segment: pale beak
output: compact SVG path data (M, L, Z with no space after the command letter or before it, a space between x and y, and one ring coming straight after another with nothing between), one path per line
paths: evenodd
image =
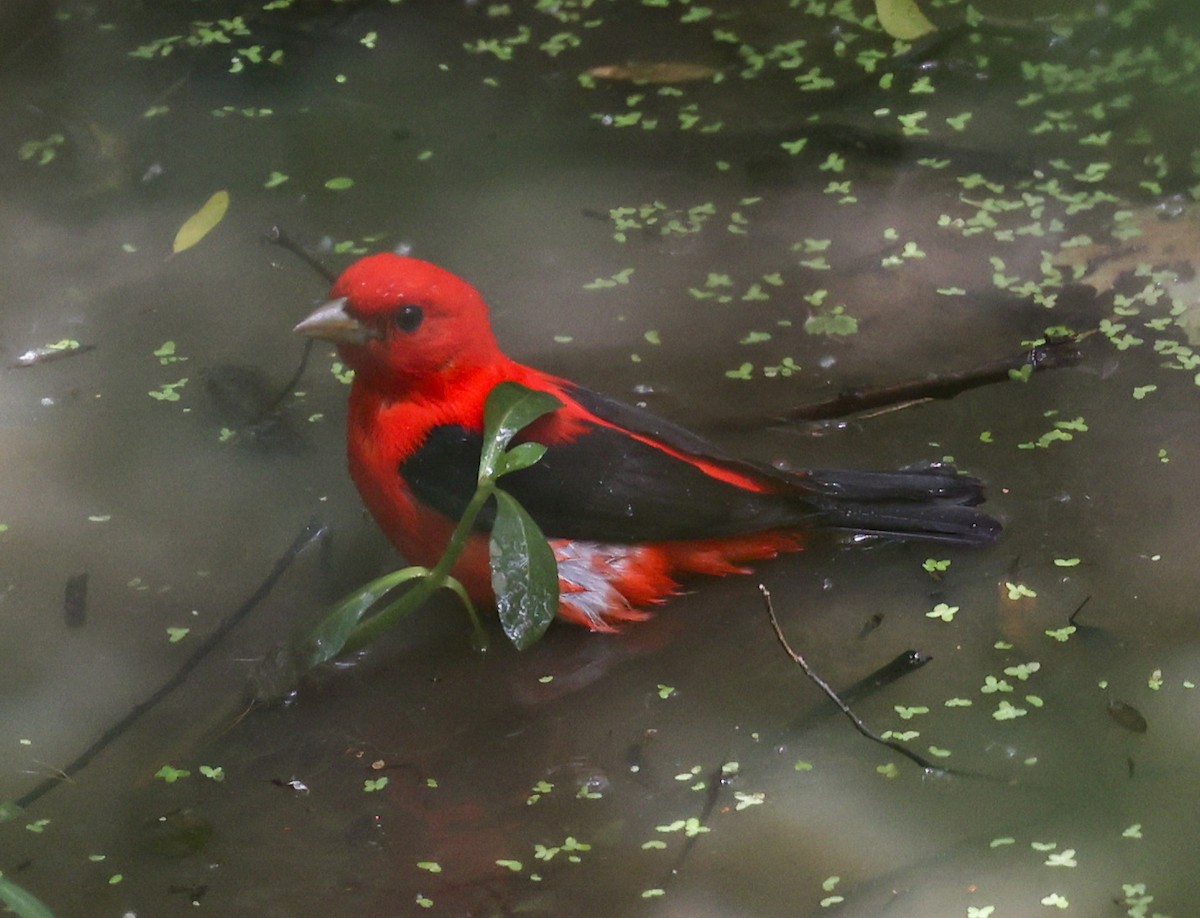
M317 338L340 344L362 345L379 336L346 311L347 299L343 297L328 302L319 307L294 327L293 332L309 337Z

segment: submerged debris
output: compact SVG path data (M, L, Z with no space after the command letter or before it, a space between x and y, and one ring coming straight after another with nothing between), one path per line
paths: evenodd
M82 627L87 621L87 594L89 573L85 572L70 577L66 583L63 612L66 625L72 628Z
M1110 699L1107 706L1107 710L1111 718L1119 725L1130 732L1142 734L1147 732L1148 724L1144 716L1135 708L1125 702L1115 699Z
M222 364L207 370L204 377L205 389L222 424L235 431L259 448L287 453L301 453L309 446L307 440L281 411L280 391L260 369L244 365Z
M95 345L83 344L73 339L64 339L59 341L29 350L21 354L9 367L14 368L23 368L85 353L95 349Z

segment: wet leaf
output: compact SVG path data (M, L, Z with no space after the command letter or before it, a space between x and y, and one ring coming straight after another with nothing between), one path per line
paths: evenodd
M484 446L480 466L480 478L493 478L503 473L502 454L517 432L542 416L562 406L562 402L550 393L530 389L514 382L501 382L490 391L485 408Z
M36 897L20 886L0 874L0 901L7 909L20 918L53 918L53 914L49 908Z
M221 222L227 211L230 201L229 192L222 190L213 194L200 209L185 221L176 234L172 250L177 254L196 245Z
M503 475L529 467L539 461L546 452L547 447L539 443L527 442L513 447L502 455L499 465L498 475Z
M1118 725L1131 732L1142 734L1147 732L1148 724L1143 715L1134 707L1122 701L1115 699L1110 699L1107 709L1110 716Z
M552 550L535 522L516 500L502 490L496 489L497 513L489 544L493 588L500 620L505 633L518 649L525 649L538 640L547 628L557 612L559 597L559 587L557 563Z
M428 570L421 567L408 567L380 577L345 598L310 634L308 640L308 648L301 668L306 669L332 659L342 652L350 636L368 610L386 594L402 583L428 575Z

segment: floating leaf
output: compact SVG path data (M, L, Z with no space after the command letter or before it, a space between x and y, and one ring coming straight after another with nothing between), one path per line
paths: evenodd
M950 606L944 603L938 603L932 610L926 613L926 617L933 618L938 618L945 622L951 622L959 609L959 606Z
M185 221L176 234L173 244L173 252L177 254L196 245L222 221L229 207L230 197L228 191L222 190L213 194L200 209Z
M858 322L856 318L845 313L845 305L839 305L829 311L811 316L804 323L804 331L811 335L846 336L858 333Z
M172 784L181 779L190 776L191 772L184 769L178 769L168 764L164 764L155 774L154 777L159 778L169 784Z
M559 587L557 563L552 550L535 522L518 502L504 491L496 489L497 512L489 544L493 588L500 620L505 633L518 649L525 649L539 639L558 611Z

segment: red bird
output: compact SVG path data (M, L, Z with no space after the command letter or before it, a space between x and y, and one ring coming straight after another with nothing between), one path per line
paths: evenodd
M949 544L976 545L993 542L1001 525L973 507L982 500L982 483L942 465L903 471L785 472L734 458L701 437L656 416L510 359L500 350L491 328L488 307L475 287L432 263L393 254L378 254L356 261L334 283L331 300L295 327L298 333L335 342L345 363L356 371L347 410L349 469L366 506L408 562L431 566L440 558L456 522L475 491L486 397L498 382L511 381L555 395L564 406L535 422L519 437L548 447L540 462L504 477L502 486L526 508L547 537L559 563L560 616L600 632L649 617L642 607L661 602L679 590L677 576L745 572L744 563L802 548L804 530L828 526L884 537L929 539ZM487 532L495 513L483 514L453 572L476 602L492 604Z

